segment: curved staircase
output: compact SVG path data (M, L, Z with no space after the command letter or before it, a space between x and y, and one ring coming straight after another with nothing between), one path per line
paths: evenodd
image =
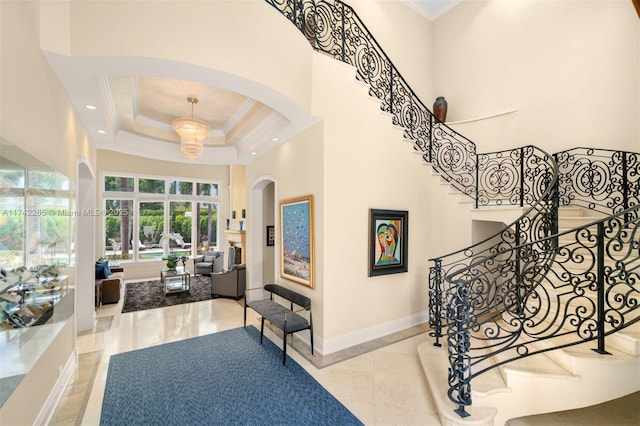
M476 244L433 259L429 275L429 320L435 342L421 345L419 354L443 424L503 424L509 418L586 406L616 398L640 390L640 154L583 147L552 154L531 145L493 153L478 153L474 143L436 119L407 84L353 9L340 1L288 0L265 0L288 18L304 35L315 50L355 67L357 79L369 86L369 95L380 101L380 107L413 143L413 147L441 178L474 206L479 217L508 224Z

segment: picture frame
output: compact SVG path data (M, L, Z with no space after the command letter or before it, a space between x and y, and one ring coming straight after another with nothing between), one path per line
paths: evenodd
M376 276L407 272L408 270L408 211L396 210L369 209L369 233L368 237L369 247L369 276Z
M301 197L280 201L280 274L282 278L313 288L314 284L314 261L313 238L313 195L309 195Z
M274 246L275 242L275 227L271 225L267 225L266 228L266 246Z

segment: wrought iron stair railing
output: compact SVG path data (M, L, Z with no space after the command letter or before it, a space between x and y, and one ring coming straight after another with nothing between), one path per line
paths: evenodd
M479 154L474 143L437 120L415 94L352 8L338 0L267 0L303 33L314 49L355 67L357 79L369 84L369 94L380 100L382 110L391 115L392 123L403 128L405 137L442 178L463 194L473 199L477 207L493 205L512 205L526 208L525 213L499 233L477 244L435 259L429 275L429 303L430 321L437 346L445 326L450 361L448 397L458 405L457 414L466 416L465 407L471 404L471 378L500 364L488 364L488 353L500 353L509 360L552 349L534 348L533 342L552 341L576 332L566 332L565 326L576 321L581 324L578 340L598 339L636 321L638 302L637 292L638 272L633 253L638 251L638 174L638 153L611 153L611 161L598 157L604 150L577 149L551 155L532 145L498 152ZM594 224L598 231L586 227L558 234L558 208L561 203L581 205L613 215ZM580 307L550 309L550 301L558 299L562 293ZM583 301L587 289L598 294L597 308L589 309L589 302ZM580 272L574 271L576 256L594 261ZM610 163L610 175L603 174L594 164L605 161ZM554 274L566 290L557 290L550 282ZM611 280L609 287L617 289L603 295L605 280ZM624 315L613 309L615 303L624 306ZM615 262L613 266L605 262L608 256ZM537 327L525 328L531 320ZM569 235L574 237L570 243L564 241ZM556 312L551 318L543 313ZM482 355L471 352L482 349ZM574 343L562 342L557 347Z

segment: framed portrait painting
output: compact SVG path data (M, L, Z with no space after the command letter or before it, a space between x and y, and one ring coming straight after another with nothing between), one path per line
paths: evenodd
M408 211L391 210L369 209L369 276L375 276L407 272L408 268Z
M313 288L314 282L313 223L313 199L312 195L301 197L280 202L280 253L281 277Z

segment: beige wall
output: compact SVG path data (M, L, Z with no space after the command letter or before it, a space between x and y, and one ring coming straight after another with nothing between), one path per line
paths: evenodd
M277 212L281 201L302 196L313 195L313 204L315 255L315 289L281 279L280 272L278 249L280 235L279 222L279 212L275 218L274 225L276 226L275 269L276 282L282 284L311 298L313 302L314 331L319 336L323 335L323 319L325 315L323 301L325 264L322 251L324 230L324 195L323 130L321 124L316 124L299 135L280 145L247 165L246 173L248 185L252 187L256 181L268 176L276 182L274 192ZM248 233L247 238L250 244L262 244L263 235L260 231L259 235ZM250 274L248 287L261 287L265 282L255 282ZM249 258L247 262L261 261Z
M265 176L272 176L276 181L276 201L310 194L314 196L315 289L311 289L281 279L277 270L277 281L312 297L317 347L322 353L329 353L380 336L425 319L427 258L458 248L471 241L469 207L460 204L458 195L450 195L449 191L413 151L411 144L403 140L401 131L392 127L390 118L380 113L379 106L368 96L366 88L356 83L353 69L321 54L314 54L313 61L312 115L323 118L323 122L247 165L247 183L251 185ZM370 208L410 210L409 273L368 278L368 212ZM407 188L420 197L407 196Z
M60 85L40 52L40 39L41 11L39 2L1 1L0 6L0 36L2 43L0 54L0 136L57 171L76 181L76 160L83 157L91 164L95 164L96 152ZM15 393L0 410L0 424L32 424L39 414L42 406L58 380L58 368L64 365L72 355L75 345L75 319L72 314L32 369L32 373L25 378ZM74 268L64 271L74 276ZM24 350L29 350L25 344Z
M214 1L170 2L104 1L74 2L71 7L72 19L72 54L78 56L113 55L147 57L178 61L220 70L259 83L263 83L305 107L309 104L310 60L311 52L306 41L294 26L284 21L282 15L262 0L246 0L240 1L218 0ZM261 99L260 87L247 87L253 97L266 102L268 99Z
M351 0L346 3L350 4L403 77L426 106L430 108L434 100L432 72L433 65L432 28L433 24L421 15L416 13L400 1L376 0Z
M2 1L2 95L0 99L0 132L4 138L57 171L76 181L76 159L82 157L87 158L91 164L95 164L95 149L79 121L62 87L50 69L40 50L40 10L38 2Z
M231 185L231 210L236 212L236 219L231 221L232 222L232 226L238 228L241 220L246 222L246 218L242 219L242 210L245 209L245 215L246 213L247 204L246 193L246 167L242 165L235 165L231 167L230 187Z
M392 127L390 117L380 113L378 104L370 99L366 88L353 82L353 70L319 54L314 59L313 115L323 117L324 133L324 245L317 244L317 250L324 253L323 302L326 307L324 321L324 352L330 352L395 331L426 320L428 259L467 244L471 241L469 213L470 207L460 204L458 196L449 194L448 187L440 184L439 177L433 176L430 166L423 165L421 157L413 153L412 144L404 140L400 129ZM370 208L409 211L409 271L405 273L368 277L369 212Z
M490 0L486 1L464 1L433 24L434 53L433 70L435 91L449 100L448 121L466 120L514 109L516 113L501 117L467 124L453 125L455 129L476 142L480 153L532 144L552 152L578 146L639 150L640 110L640 23L631 1L537 1L531 0L509 1Z

